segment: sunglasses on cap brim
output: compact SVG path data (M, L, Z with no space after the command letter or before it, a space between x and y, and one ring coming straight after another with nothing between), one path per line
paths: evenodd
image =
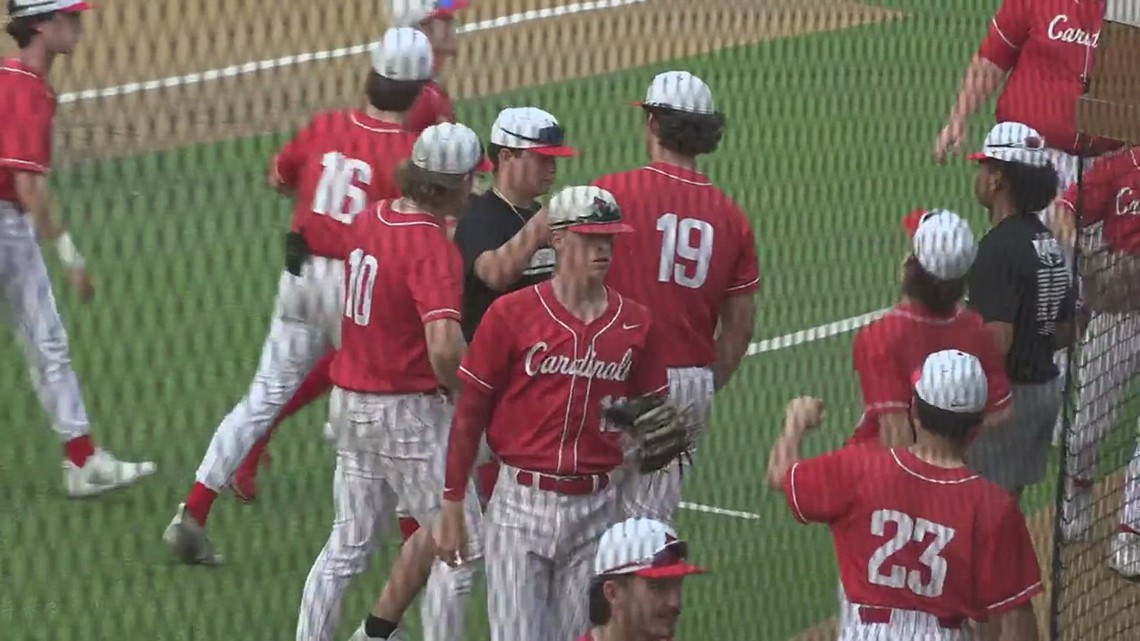
M540 129L537 136L527 136L502 128L503 133L521 140L535 144L536 146L521 149L543 155L557 157L566 157L575 156L577 152L574 148L565 145L565 130L561 125L553 124Z
M578 216L571 220L551 224L551 229L567 229L576 233L604 235L632 232L634 227L624 222L620 209L614 204L601 198L595 197L588 213Z

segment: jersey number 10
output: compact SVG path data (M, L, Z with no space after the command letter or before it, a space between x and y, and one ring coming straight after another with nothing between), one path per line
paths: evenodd
M378 261L374 256L367 254L361 249L356 249L350 254L348 264L349 271L348 278L348 287L346 292L344 315L359 326L368 326L370 319L373 300L373 291L378 271Z
M919 596L930 598L940 597L943 591L948 569L946 559L940 555L956 534L954 529L920 518L915 518L895 510L877 510L871 516L871 534L876 537L886 537L886 523L894 523L896 527L894 536L875 551L870 558L868 565L868 579L870 584L897 589L906 589ZM926 567L930 579L924 583L919 569L911 569L898 565L885 566L891 557L909 543L923 544L928 535L933 535L934 539L927 544L919 559L920 563Z
M660 282L672 282L685 287L696 289L701 287L707 279L713 249L714 229L707 221L691 218L679 218L675 213L665 213L657 220L656 230L663 232L658 278ZM678 262L679 258L693 263L691 275L689 266Z
M372 178L372 167L366 162L348 157L338 152L327 152L322 159L322 173L315 192L311 210L316 214L332 216L343 222L348 222L368 205L367 193L358 185L370 185Z

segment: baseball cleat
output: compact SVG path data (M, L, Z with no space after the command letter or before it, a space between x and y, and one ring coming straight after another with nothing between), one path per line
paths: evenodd
M368 636L365 629L365 625L363 621L350 638L349 641L383 641L383 640ZM403 641L404 637L399 629L396 629L387 639L387 641Z
M107 451L99 449L93 453L82 467L77 466L69 460L63 462L63 477L65 491L69 497L80 498L98 495L119 488L129 486L154 473L157 469L155 463L149 461L139 462L128 462L119 460Z
M1112 546L1112 552L1108 562L1109 567L1127 581L1140 582L1140 535L1129 533L1121 532L1116 534Z
M180 562L191 565L206 565L215 566L223 563L223 557L215 552L203 526L198 523L186 510L185 504L180 504L176 514L164 532L163 540L171 550Z
M1091 526L1092 494L1091 488L1078 486L1072 479L1066 479L1064 497L1062 502L1061 517L1061 531L1064 542L1070 543L1086 541Z

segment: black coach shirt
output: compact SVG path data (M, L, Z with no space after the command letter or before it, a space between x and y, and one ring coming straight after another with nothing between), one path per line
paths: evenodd
M977 255L968 276L968 304L981 315L986 322L1004 322L1013 325L1013 339L1006 361L1008 375L1011 382L1019 384L1035 384L1048 382L1060 374L1053 360L1053 340L1057 323L1071 321L1075 299L1071 273L1067 266L1061 245L1036 215L1021 215L1005 219L992 228L980 241Z
M526 208L518 208L505 201L491 189L483 194L470 198L454 235L454 240L463 256L465 273L463 309L461 322L465 339L470 342L482 317L493 301L501 295L550 279L554 268L554 250L548 247L541 248L532 257L519 280L501 293L490 288L475 274L475 261L482 253L497 249L506 243L522 229L527 221L536 214L540 207L537 202Z

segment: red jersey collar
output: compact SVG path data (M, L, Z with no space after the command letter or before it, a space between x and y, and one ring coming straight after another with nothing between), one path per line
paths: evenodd
M919 458L908 449L902 448L896 448L889 451L897 464L906 472L922 480L937 484L956 484L970 481L979 478L979 474L965 465L955 468L945 468L933 465Z
M562 325L581 328L612 322L623 307L624 301L611 289L606 286L607 302L605 310L599 317L590 323L586 323L568 311L557 298L553 291L552 278L535 285L535 287L543 306L556 322Z
M359 109L352 112L350 117L355 124L371 131L380 132L387 132L398 133L404 131L401 124L378 119L368 115L363 109Z
M380 221L386 225L396 227L423 225L440 228L440 221L433 215L426 212L404 212L396 210L391 206L396 200L390 199L379 202L376 206L375 212Z
M675 180L698 186L711 186L711 182L703 173L664 162L652 162L644 168Z
M907 300L901 300L895 305L894 310L907 316L915 318L918 320L933 323L949 323L954 321L961 313L962 309L961 305L956 306L955 311L952 315L944 317L934 315L923 306L913 301Z
M14 72L33 77L39 80L46 85L48 85L46 77L39 71L25 64L18 57L9 57L2 60L0 66Z

